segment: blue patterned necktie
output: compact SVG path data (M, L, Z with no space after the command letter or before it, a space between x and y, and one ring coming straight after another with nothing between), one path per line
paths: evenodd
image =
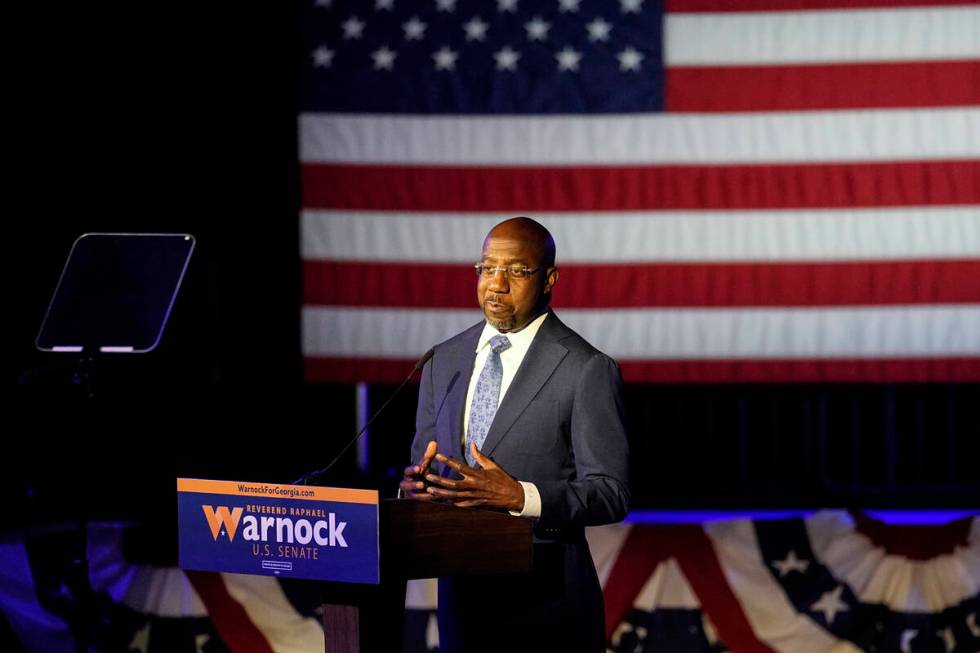
M500 354L511 346L510 342L505 336L497 335L490 339L491 350L479 377L474 391L470 409L469 426L465 451L465 456L469 465L476 466L476 462L470 451L470 442L476 442L477 448L481 451L498 406L503 371Z

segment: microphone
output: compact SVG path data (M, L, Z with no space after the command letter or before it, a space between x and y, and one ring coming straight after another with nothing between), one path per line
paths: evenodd
M336 464L347 451L358 441L361 436L399 393L410 380L434 355L434 347L428 350L416 363L408 375L349 442L343 448L331 462L322 469L303 475L292 484L299 485L313 485Z

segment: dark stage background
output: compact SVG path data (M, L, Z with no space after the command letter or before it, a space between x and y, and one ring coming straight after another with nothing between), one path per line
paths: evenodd
M8 528L66 518L146 519L173 525L175 478L181 475L284 482L327 462L354 433L354 387L306 385L302 382L299 333L298 174L296 159L297 30L293 2L253 7L225 4L79 6L59 3L20 10L14 89L12 207L7 243L9 303L6 342L7 422L2 474ZM635 508L899 507L976 508L980 503L980 390L977 385L838 385L629 386L627 392ZM72 383L72 357L37 353L32 344L68 252L76 236L87 231L191 232L199 242L162 344L153 354L97 361L93 400ZM376 485L392 492L411 440L416 388L409 386L371 430L372 470L366 477L358 475L350 455L327 483ZM371 387L372 406L379 406L392 387Z

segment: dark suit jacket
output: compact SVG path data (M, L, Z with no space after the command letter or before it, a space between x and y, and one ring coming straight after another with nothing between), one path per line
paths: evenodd
M584 534L584 526L622 521L628 509L627 452L620 374L616 361L601 353L550 313L542 324L497 411L482 450L516 480L533 482L541 493L542 513L536 525L535 567L532 573L440 581L440 650L544 650L604 651L604 628L601 593ZM438 346L422 373L412 460L419 461L427 443L435 438L440 451L462 459L464 401L474 362L476 345L485 323L481 322ZM452 471L442 466L441 475Z

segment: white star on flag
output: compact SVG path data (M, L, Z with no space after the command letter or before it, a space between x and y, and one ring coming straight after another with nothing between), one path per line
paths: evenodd
M566 71L577 71L579 62L582 56L580 53L567 46L555 55L558 62L559 70Z
M421 40L427 27L426 23L422 22L417 16L413 16L409 21L403 23L402 27L405 33L405 40Z
M444 46L432 55L435 62L435 66L437 70L454 70L458 55L459 54L449 48Z
M955 649L957 643L951 628L948 627L940 631L939 635L943 640L946 653L952 653Z
M313 51L312 55L314 62L314 67L320 67L329 68L332 64L332 62L335 52L325 46L321 46Z
M980 638L980 627L977 623L977 613L975 612L968 615L967 620L967 627L974 636Z
M436 0L437 10L441 12L454 12L455 8L456 0Z
M512 13L516 13L518 0L497 0L498 12L502 13L507 12Z
M314 7L330 8L332 4L332 0L315 0Z
M798 558L794 550L790 550L787 556L784 560L776 560L772 564L780 573L780 577L784 577L792 571L797 571L804 574L810 563L808 560L803 560Z
M581 0L558 0L559 4L559 9L560 13L573 13L578 11Z
M533 20L525 24L525 28L527 32L529 40L543 40L545 39L550 28L550 24L544 21L539 17L536 16Z
M371 55L374 61L374 68L377 70L392 70L397 53L391 50L386 46L382 46L382 47L374 51Z
M621 8L622 13L640 13L641 7L643 0L620 0Z
M366 24L355 16L353 16L342 24L345 39L360 39Z
M466 33L466 40L469 41L473 40L478 41L484 41L489 25L481 20L479 17L475 17L463 25L463 28Z
M134 633L133 637L126 650L132 650L134 649L140 653L147 653L149 650L149 642L150 622L148 621L144 627Z
M901 653L912 653L911 648L912 640L916 638L919 633L918 629L904 629L900 637L900 649Z
M520 53L516 52L510 46L506 46L494 54L494 57L496 61L496 66L498 70L506 70L515 71L517 62L520 57Z
M822 612L828 626L832 624L838 612L846 611L850 608L841 598L843 587L839 585L833 590L825 593L811 606L810 610L814 612Z
M394 8L394 0L375 0L375 10L383 10L392 11Z
M607 41L612 25L601 18L597 18L586 24L586 28L589 33L589 41Z

